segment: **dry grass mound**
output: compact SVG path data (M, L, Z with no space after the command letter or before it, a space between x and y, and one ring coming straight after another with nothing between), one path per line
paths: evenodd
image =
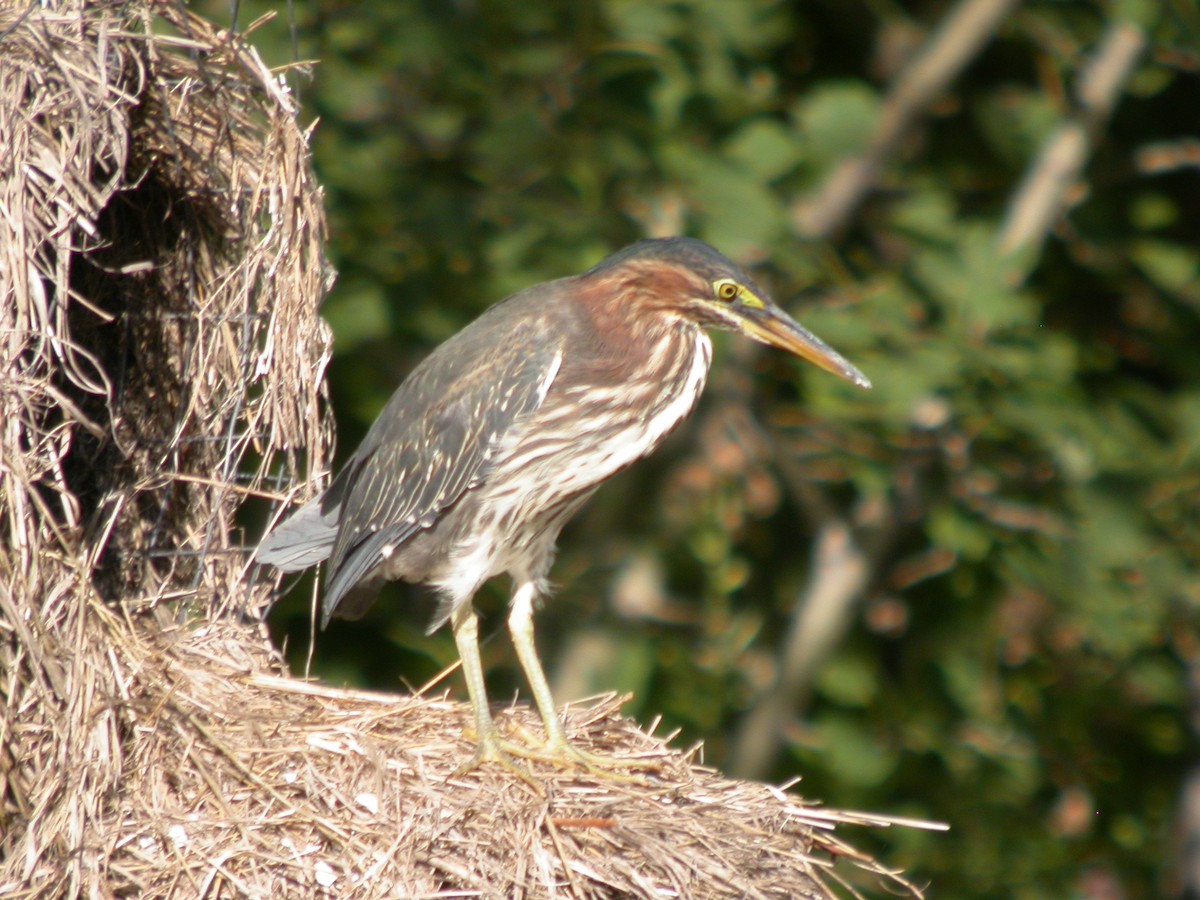
M250 582L237 515L247 498L280 499L323 474L332 440L320 393L330 341L315 311L331 280L322 252L323 213L292 96L246 42L194 16L175 0L53 1L0 7L0 809L0 896L551 896L829 896L853 872L909 894L916 891L840 841L835 825L889 823L874 817L821 811L770 787L726 781L619 718L612 700L570 713L567 727L585 747L647 762L637 782L609 781L532 763L528 782L496 766L456 775L471 753L459 703L324 689L289 677L257 619L275 585ZM516 708L500 719L506 727L536 731L531 714Z
M97 826L110 843L96 858L111 893L142 896L301 896L428 897L477 896L828 898L841 883L863 882L862 874L908 887L836 837L834 826L892 824L880 818L821 810L766 786L728 780L620 719L612 698L567 713L568 734L581 745L643 764L628 783L528 762L529 782L491 764L464 774L456 771L472 758L473 743L463 735L471 714L466 704L329 689L266 672L237 636L210 628L163 636L157 653L143 652L143 669L129 678L130 703L121 711L128 728L154 739L127 741L120 797ZM537 714L521 706L501 715L499 725L520 734L538 732Z

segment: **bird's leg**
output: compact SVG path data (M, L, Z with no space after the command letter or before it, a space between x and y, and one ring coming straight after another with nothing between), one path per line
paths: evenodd
M476 736L479 746L476 762L497 758L503 755L499 748L496 729L490 714L478 642L478 623L476 615L469 601L455 607L451 617L453 632L475 718Z
M537 657L533 639L532 610L536 589L533 583L521 585L515 594L509 624L519 659L525 671L547 731L545 749L535 751L501 738L490 714L478 642L478 619L469 602L459 606L452 613L451 622L474 714L478 747L473 759L456 771L458 775L473 770L484 762L499 763L542 794L542 787L514 762L513 756L552 762L570 761L581 765L596 773L618 780L626 780L606 770L624 763L588 754L570 745L554 708L551 692Z
M532 581L523 581L517 586L512 599L508 625L519 661L525 673L547 733L546 749L553 755L561 755L572 750L554 705L552 694L537 654L534 637L533 620L533 605L536 594L536 584Z
M638 780L615 774L608 770L622 767L657 768L639 761L620 759L586 752L570 743L554 705L552 694L536 651L533 624L533 606L536 595L536 582L526 581L519 583L513 595L508 623L513 643L545 727L547 736L544 755L520 753L554 762L566 761L581 765L594 774L620 781L636 782Z
M544 789L529 774L518 767L511 757L499 735L490 714L478 642L478 619L470 603L466 602L457 607L452 614L451 622L475 718L476 737L478 745L474 758L456 770L456 775L471 771L485 762L495 762L510 770L519 778L527 783L539 794L544 795Z

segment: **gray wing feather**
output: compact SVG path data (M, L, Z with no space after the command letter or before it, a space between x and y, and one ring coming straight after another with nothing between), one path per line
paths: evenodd
M338 529L338 509L322 510L324 494L307 504L267 535L256 550L253 562L275 566L286 573L302 570L328 558L334 546Z
M442 513L487 476L497 447L509 430L541 404L561 360L559 339L546 324L515 321L525 317L509 317L509 328L497 328L494 315L486 314L427 357L394 394L333 487L342 491L337 533L330 555L329 578L323 603L323 620L329 620L342 598L417 532L434 524Z

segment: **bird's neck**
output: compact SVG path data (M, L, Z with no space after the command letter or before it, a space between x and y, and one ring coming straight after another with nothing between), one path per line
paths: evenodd
M671 366L671 356L690 353L704 333L700 326L670 309L629 300L623 304L610 301L598 304L586 304L582 310L587 322L586 328L589 353L595 363L611 369L615 381L619 371L630 377L653 359L655 370L661 365ZM687 368L688 362L677 358L674 366Z

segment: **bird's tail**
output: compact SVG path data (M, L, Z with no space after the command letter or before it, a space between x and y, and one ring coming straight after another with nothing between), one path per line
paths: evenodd
M278 526L264 538L255 552L253 559L256 563L271 565L285 572L293 572L307 568L328 558L332 551L337 534L340 505L336 505L327 512L322 512L322 496L305 506Z

